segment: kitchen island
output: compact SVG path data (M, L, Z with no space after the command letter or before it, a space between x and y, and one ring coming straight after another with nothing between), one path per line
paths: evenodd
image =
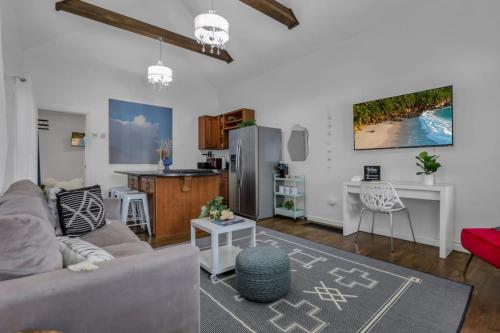
M155 236L171 242L180 242L188 240L190 236L190 220L199 216L201 207L216 196L220 195L221 172L212 170L184 169L180 170L156 171L115 171L115 173L126 175L128 179L128 188L147 193L152 230Z

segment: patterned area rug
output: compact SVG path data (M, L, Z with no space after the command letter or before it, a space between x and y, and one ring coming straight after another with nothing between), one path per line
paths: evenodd
M259 227L257 231L257 246L271 246L281 248L290 255L292 280L291 289L286 298L267 304L254 303L241 298L235 288L234 271L220 276L214 284L205 270L201 269L201 332L207 333L238 332L289 332L293 333L346 332L458 332L461 326L472 290L471 286L333 248L265 228ZM243 248L249 247L250 234L241 232L233 234L233 243ZM210 246L208 237L196 242L202 249Z

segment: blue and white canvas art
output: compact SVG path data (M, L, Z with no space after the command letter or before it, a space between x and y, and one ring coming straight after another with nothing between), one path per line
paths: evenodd
M161 145L168 143L170 150L168 155L171 161L172 126L172 109L167 107L162 107L144 104L122 101L113 99L109 99L109 158L110 164L156 164L159 160L159 150Z

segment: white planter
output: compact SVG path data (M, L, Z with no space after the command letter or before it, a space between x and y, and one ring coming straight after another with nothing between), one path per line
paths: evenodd
M435 183L435 174L425 175L425 173L422 177L422 183L425 185L429 186L433 186Z

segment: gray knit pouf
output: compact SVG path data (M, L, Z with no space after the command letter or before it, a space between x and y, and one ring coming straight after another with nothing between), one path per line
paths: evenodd
M240 252L237 257L235 266L236 274L236 288L242 297L257 302L269 302L277 300L286 295L290 287L290 264L288 256L286 252L280 249L267 246L262 247L248 248Z

